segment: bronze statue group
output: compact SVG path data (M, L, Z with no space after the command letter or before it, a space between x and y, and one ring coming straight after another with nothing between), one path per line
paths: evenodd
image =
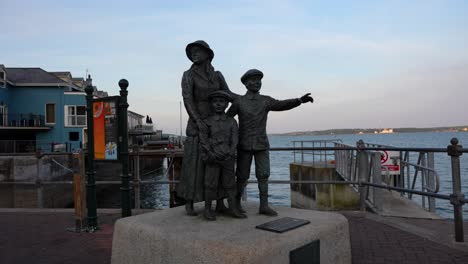
M195 216L194 203L204 201L206 206L202 214L206 220L216 220L216 214L225 214L237 218L246 218L245 211L241 205L241 198L249 177L252 160L255 159L255 172L258 183L260 202L259 213L271 216L278 215L268 204L268 180L270 173L269 144L266 132L267 117L269 111L283 111L291 109L308 102L314 102L309 93L299 98L283 100L277 100L259 93L262 83L263 74L260 70L254 69L249 70L240 78L247 90L244 96L231 92L221 72L215 71L211 63L215 54L206 42L200 40L186 45L186 55L193 63L189 70L185 71L182 78L182 94L185 108L189 116L186 132L187 138L184 143L184 156L180 181L177 190L177 195L186 201L185 208L188 215ZM229 208L226 208L223 200L227 198ZM216 200L216 209L212 208L212 202ZM240 125L233 119L237 114ZM226 113L229 102L231 106Z

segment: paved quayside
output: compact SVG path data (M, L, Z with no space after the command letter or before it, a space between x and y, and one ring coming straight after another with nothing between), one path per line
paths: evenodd
M113 228L114 223L120 216L120 210L110 209L99 209L98 213L101 230L95 233L79 233L69 232L65 230L74 226L74 215L72 209L0 209L0 250L1 262L14 264L21 263L49 264L58 263L110 263ZM348 220L351 240L352 260L353 264L368 263L468 263L468 246L464 244L455 244L453 237L453 223L446 220L415 219L396 217L384 217L369 213L364 213L356 211L341 212ZM464 228L468 231L468 222L465 222ZM468 236L465 232L465 241L468 241Z

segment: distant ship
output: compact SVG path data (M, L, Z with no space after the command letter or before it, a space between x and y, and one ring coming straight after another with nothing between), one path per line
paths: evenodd
M389 134L394 133L393 129L391 128L387 129L384 129L380 131L374 131L374 134Z

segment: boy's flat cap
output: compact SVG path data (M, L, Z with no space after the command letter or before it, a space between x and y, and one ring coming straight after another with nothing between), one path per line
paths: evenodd
M245 73L244 74L241 78L241 81L244 85L245 83L245 81L249 78L253 76L261 76L262 79L263 77L263 73L259 70L255 69L251 69L249 70Z
M222 97L229 101L232 101L232 99L230 95L226 92L222 90L217 90L209 94L209 98L210 100L215 97Z

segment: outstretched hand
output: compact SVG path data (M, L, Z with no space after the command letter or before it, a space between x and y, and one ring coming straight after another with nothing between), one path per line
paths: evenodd
M306 94L300 98L301 102L304 103L310 102L313 103L314 99L309 95L312 93L308 93Z

